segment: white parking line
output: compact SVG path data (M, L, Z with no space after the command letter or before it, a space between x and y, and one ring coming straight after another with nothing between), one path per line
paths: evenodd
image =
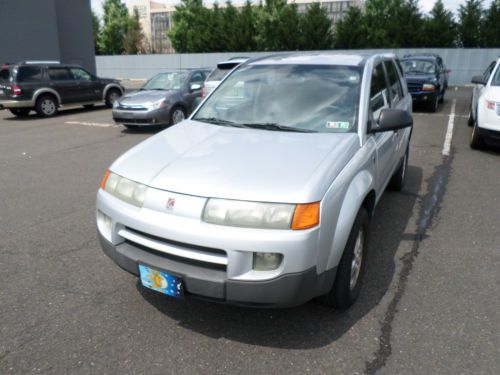
M451 108L449 116L449 118L447 130L444 142L442 153L445 156L449 156L450 152L451 144L453 133L455 115L456 99L454 99Z
M65 124L73 124L86 126L99 127L118 127L118 125L105 123L88 122L74 121L66 121Z

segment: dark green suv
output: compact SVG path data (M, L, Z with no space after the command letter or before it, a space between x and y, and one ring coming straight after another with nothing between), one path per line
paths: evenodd
M78 65L69 65L52 62L34 61L36 62L23 62L15 64L7 64L0 67L0 109L8 109L16 116L27 116L31 110L35 110L40 116L48 117L57 114L59 108L66 106L74 106L81 105L85 107L104 102L109 108L123 93L125 88L116 80L96 77Z

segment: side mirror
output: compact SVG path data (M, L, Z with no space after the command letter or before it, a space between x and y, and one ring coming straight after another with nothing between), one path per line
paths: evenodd
M378 127L373 127L369 130L373 133L376 133L397 130L413 126L413 119L411 115L408 111L399 109L385 109L381 111L378 122Z
M485 85L486 83L483 77L484 76L479 75L477 76L473 76L472 80L471 81L472 83L481 85Z
M199 90L203 87L202 86L200 83L191 83L190 86L190 91L194 91Z

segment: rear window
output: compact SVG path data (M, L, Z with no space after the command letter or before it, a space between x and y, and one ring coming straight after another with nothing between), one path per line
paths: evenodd
M40 67L32 66L23 66L18 68L16 80L18 81L16 82L27 82L38 81L42 80L43 73L41 68Z
M0 68L0 82L8 82L10 77L10 70L7 68Z
M224 69L216 68L215 70L210 73L206 80L209 81L220 81L235 67L230 67L232 68Z

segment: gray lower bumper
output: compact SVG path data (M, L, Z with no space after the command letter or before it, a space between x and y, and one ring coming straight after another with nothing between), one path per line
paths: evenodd
M146 126L164 125L168 125L170 120L169 111L164 109L153 110L147 111L141 111L137 110L135 111L129 110L113 109L112 114L113 118L116 123L127 125Z
M0 100L0 109L19 108L29 108L34 107L34 102L30 100L22 100L18 101L14 100Z
M179 276L183 279L186 296L209 299L215 302L261 307L288 307L302 304L317 296L327 293L332 287L336 272L335 268L320 275L316 275L316 269L312 268L299 273L287 274L271 280L254 282L227 280L225 271L210 269L166 258L160 254L138 247L126 242L116 246L109 242L98 232L99 239L104 252L123 269L138 276L138 264L142 263Z

